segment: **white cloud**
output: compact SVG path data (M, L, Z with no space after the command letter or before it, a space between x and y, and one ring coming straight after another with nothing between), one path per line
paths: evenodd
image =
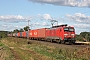
M41 20L48 20L52 19L50 15L48 14L42 14L44 15L39 14L36 16L27 16L15 15L10 15L0 16L0 21L11 23L12 23L25 22L25 21L30 20L40 19Z
M0 19L24 19L22 16L18 15L16 16L12 15L9 15L5 16L0 16Z
M35 3L37 3L50 4L54 5L63 6L67 6L80 7L90 7L90 0L27 0Z
M38 26L42 25L38 22L37 22L32 25Z
M44 22L41 24L44 26L50 26L48 23Z
M7 15L5 16L0 16L0 21L8 22L15 23L16 23L28 20L32 20L32 16L31 18L30 16L24 17L20 15Z
M87 32L85 31L90 32L90 24L74 24L75 30L77 35L78 34L82 32Z
M74 24L74 25L76 28L85 29L90 29L90 24Z
M36 22L30 25L31 26L51 26L46 22Z
M0 26L0 30L4 31L8 31L7 30L9 31L10 29L11 31L13 26L8 24L1 24Z
M52 19L50 15L48 14L44 14L43 17L45 20L49 20Z
M66 17L70 20L75 21L73 22L79 23L90 24L90 16L86 16L85 14L80 13L76 13L73 15L67 14Z

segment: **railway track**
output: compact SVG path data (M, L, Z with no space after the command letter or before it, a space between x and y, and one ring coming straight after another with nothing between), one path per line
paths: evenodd
M29 43L41 44L51 46L53 46L57 48L69 48L73 49L84 48L89 47L90 49L90 44L79 43L77 42L74 44L59 44L55 42L51 43L51 42L42 41L32 40L28 40Z

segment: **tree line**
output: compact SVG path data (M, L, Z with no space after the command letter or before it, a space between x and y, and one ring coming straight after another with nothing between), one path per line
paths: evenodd
M78 35L77 33L76 36L76 40L87 42L88 40L90 43L90 32L82 32Z
M17 29L13 30L13 33L23 32L24 31L28 31L29 30L29 26L27 26L19 30Z

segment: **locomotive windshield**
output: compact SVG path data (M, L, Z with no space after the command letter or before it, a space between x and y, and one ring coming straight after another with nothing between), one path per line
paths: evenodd
M70 27L66 27L65 26L64 31L68 31L73 32L74 30L74 29Z

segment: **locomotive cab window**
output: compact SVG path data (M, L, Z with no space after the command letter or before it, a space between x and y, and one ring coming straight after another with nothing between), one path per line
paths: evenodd
M74 29L69 27L65 27L64 30L65 31L73 32L74 30Z
M64 28L64 31L69 31L69 29L68 28Z
M69 32L70 30L71 32L75 30L73 28L69 28Z

